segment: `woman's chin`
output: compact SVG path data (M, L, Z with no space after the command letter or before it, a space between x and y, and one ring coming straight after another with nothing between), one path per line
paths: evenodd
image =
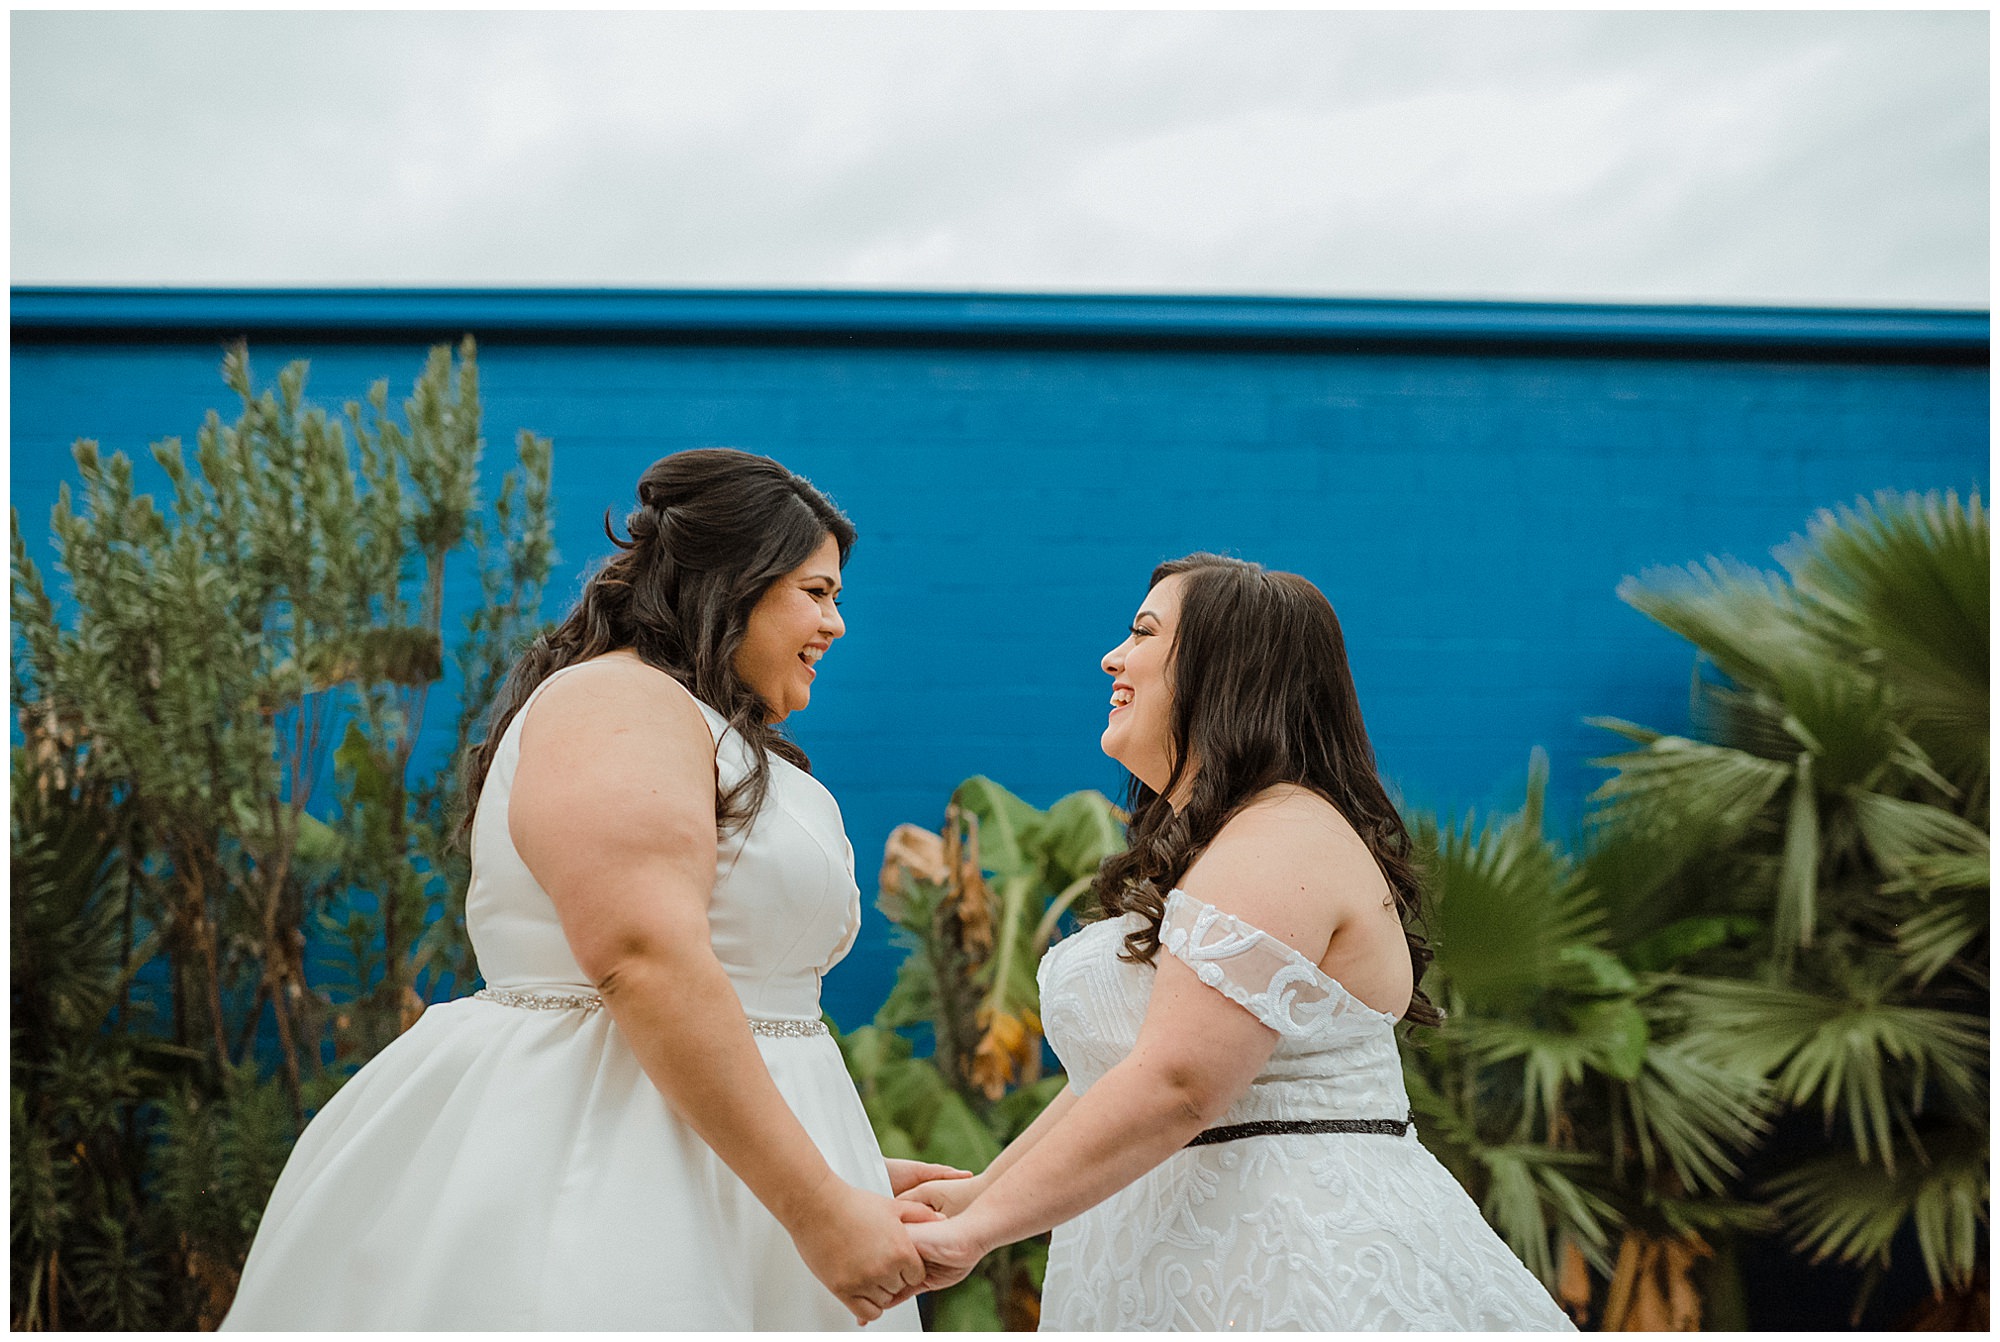
M1100 747L1105 755L1121 766L1142 785L1157 793L1161 791L1166 781L1166 769L1148 766L1143 773L1140 768L1135 767L1128 756L1133 752L1123 749L1123 743L1110 740L1111 733L1107 731L1100 741Z

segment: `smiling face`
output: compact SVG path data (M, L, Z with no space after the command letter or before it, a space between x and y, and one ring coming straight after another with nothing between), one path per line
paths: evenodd
M1181 574L1164 577L1145 597L1126 639L1104 656L1100 665L1113 679L1109 720L1101 738L1101 748L1157 793L1164 791L1172 769L1172 719L1171 650L1180 612Z
M839 549L834 536L828 535L807 562L776 580L759 599L749 617L744 638L732 661L740 678L765 701L774 723L808 706L816 664L833 641L845 634L844 622L835 605L841 588Z

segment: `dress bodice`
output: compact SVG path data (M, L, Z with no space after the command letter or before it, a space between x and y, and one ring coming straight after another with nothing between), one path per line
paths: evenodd
M751 820L720 836L709 914L711 945L749 1015L759 1018L818 1019L820 978L848 953L860 926L859 890L853 875L853 857L836 801L816 779L773 755L766 799ZM574 959L553 903L517 853L508 830L508 806L524 722L543 689L556 678L592 664L585 662L561 669L538 686L504 732L479 800L472 831L472 871L466 902L467 929L483 976L491 988L590 988L590 982ZM740 781L751 768L750 748L717 711L695 700L711 730L718 778L725 790Z
M1567 1318L1482 1217L1476 1204L1424 1147L1415 1130L1305 1131L1265 1128L1182 1149L1054 1231L1045 1279L1041 1327L1059 1331L1193 1331L1573 1330ZM1365 1005L1302 954L1255 927L1176 890L1165 905L1158 958L1171 956L1279 1035L1269 1062L1219 1124L1254 1124L1272 1120L1401 1120L1409 1113L1392 1018ZM1048 952L1039 971L1046 1034L1068 1069L1071 1090L1082 1092L1131 1053L1151 996L1156 970L1118 959L1123 936L1139 925L1136 913L1086 927Z
M1281 1036L1265 1068L1220 1122L1230 1124L1273 1119L1401 1119L1410 1113L1394 1032L1395 1017L1373 1010L1286 943L1177 889L1169 895L1161 928L1161 951L1185 962L1204 983L1243 1007ZM1119 958L1124 936L1141 925L1140 914L1130 913L1087 926L1050 949L1038 970L1044 1030L1079 1095L1131 1053L1152 992L1155 968Z

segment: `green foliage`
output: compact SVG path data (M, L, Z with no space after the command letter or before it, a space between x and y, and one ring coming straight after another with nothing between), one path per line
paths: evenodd
M1596 795L1594 861L1614 924L1648 932L1634 943L1634 963L1659 973L1660 995L1684 1036L1680 1062L1763 1084L1780 1111L1803 1111L1834 1138L1828 1152L1785 1168L1759 1189L1800 1251L1882 1271L1898 1233L1909 1227L1939 1293L1972 1289L1978 1236L1987 1216L1990 863L1988 680L1988 521L1978 497L1887 494L1814 517L1807 534L1778 551L1784 575L1719 564L1648 574L1620 589L1627 601L1696 644L1695 742L1610 723L1639 747L1602 761L1616 771Z
M1978 499L1888 495L1814 518L1810 537L1783 550L1784 575L1717 560L1624 584L1624 599L1697 644L1693 733L1682 736L1600 718L1630 743L1594 800L1583 842L1565 847L1542 831L1546 764L1536 751L1519 813L1450 825L1420 814L1410 826L1431 883L1432 995L1449 1013L1445 1026L1405 1053L1406 1082L1428 1146L1477 1199L1490 1223L1578 1317L1614 1329L1742 1325L1733 1235L1782 1227L1803 1253L1881 1268L1907 1227L1939 1292L1971 1290L1988 1207L1986 1107L1989 878L1986 519ZM935 857L892 838L881 901L912 950L875 1024L843 1043L886 1151L967 1161L1021 1129L1062 1085L1052 1075L981 1109L978 1039L999 1014L1036 1008L1030 969L1098 861L1119 845L1114 813L1082 793L1040 815L987 779L961 786ZM1740 1170L1780 1114L1796 1108L1838 1131L1844 1144L1749 1187ZM939 1301L937 1327L993 1328L1006 1316L1005 1281L987 1275ZM921 1061L895 1028L930 1023L938 1051ZM1038 905L1035 935L1015 942ZM977 1137L960 1113L986 1120Z
M1642 956L1618 944L1595 870L1543 834L1547 762L1535 752L1522 810L1508 817L1443 825L1427 814L1413 817L1413 836L1429 873L1436 958L1426 985L1448 1014L1444 1027L1405 1052L1406 1082L1428 1143L1468 1188L1509 1246L1553 1289L1574 1276L1571 1256L1610 1276L1619 1239L1635 1233L1671 1237L1697 1215L1693 1199L1720 1191L1762 1126L1759 1083L1690 1056L1677 1018ZM1675 925L1650 937L1652 957L1677 941L1699 943L1728 929Z
M1082 901L1101 861L1122 845L1121 819L1106 798L1094 792L1075 792L1041 812L987 778L973 777L954 790L942 835L906 825L892 834L885 857L879 902L907 953L890 996L871 1024L839 1040L885 1155L941 1162L980 1172L1062 1091L1065 1077L1044 1076L1036 967L1065 917ZM962 1284L939 1294L934 1322L937 1329L1032 1329L1038 1314L1046 1238L998 1249ZM936 1049L921 1059L902 1029L929 1026Z
M78 442L78 491L64 484L50 520L67 598L58 609L12 517L13 698L25 743L13 760L13 1323L18 1327L210 1327L220 1320L268 1193L303 1119L438 993L469 988L475 972L461 926L465 860L451 844L462 794L452 765L411 777L428 695L445 678L447 642L459 680L458 758L507 663L532 632L550 562L548 442L522 434L519 466L504 475L490 539L476 487L482 446L474 348L460 349L435 348L396 421L384 381L339 421L305 399L306 365L295 363L259 392L241 346L224 358L223 377L240 404L233 424L209 413L191 458L174 438L152 447L172 494L166 509L137 490L130 459ZM470 565L487 603L448 641L442 607L447 569ZM308 933L332 924L338 965L307 965Z

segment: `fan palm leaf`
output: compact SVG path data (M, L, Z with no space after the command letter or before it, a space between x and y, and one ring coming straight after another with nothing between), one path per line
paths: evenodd
M1853 786L1872 786L1896 760L1903 739L1895 720L1888 691L1879 679L1843 662L1827 661L1782 668L1776 674L1784 714L1781 723L1787 734L1813 758L1818 789L1835 797Z
M1981 880L1978 889L1966 888L1952 894L1935 896L1930 905L1897 925L1896 943L1904 958L1905 968L1916 987L1923 988L1944 970L1955 965L1976 988L1984 989L1987 982L1983 956L1975 962L1967 952L1990 931L1990 898Z
M26 748L15 748L13 759L10 964L16 1023L30 1028L38 1042L94 1031L114 1004L124 967L122 927L124 876L110 806L96 790L72 791L55 787L30 764Z
M1987 1031L1982 1020L1961 1013L1886 1001L1880 984L1862 986L1862 995L1836 996L1779 984L1713 979L1678 980L1673 998L1697 1032L1705 1060L1772 1077L1775 1097L1792 1106L1818 1106L1829 1123L1840 1116L1853 1134L1856 1158L1893 1167L1897 1157L1893 1133L1921 1098L1924 1079L1935 1076L1947 1094L1967 1106L1983 1106ZM1900 1073L1903 1063L1918 1095L1908 1107L1891 1088Z
M1479 1146L1476 1154L1485 1174L1486 1193L1480 1204L1483 1215L1527 1266L1545 1283L1557 1279L1557 1266L1552 1247L1558 1235L1567 1235L1596 1265L1609 1266L1610 1231L1624 1223L1616 1208L1569 1173L1590 1169L1596 1162L1588 1153L1562 1151L1534 1143L1520 1142Z
M1683 1038L1656 1043L1646 1050L1643 1067L1622 1090L1621 1099L1643 1165L1651 1173L1665 1160L1686 1189L1722 1195L1738 1172L1735 1156L1749 1149L1769 1127L1771 1104L1768 1085L1761 1076L1714 1064Z
M1547 782L1547 759L1538 750L1532 758L1523 811L1478 827L1471 815L1460 825L1440 827L1433 817L1418 816L1412 836L1431 876L1430 934L1436 948L1435 971L1455 1010L1504 1006L1539 995L1553 984L1573 982L1587 972L1569 948L1602 940L1602 916L1571 862L1542 832L1541 813Z
M1955 492L1921 494L1883 493L1853 506L1821 511L1810 524L1810 538L1780 554L1809 610L1823 626L1861 650L1912 713L1922 745L1951 772L1966 778L1986 771L1989 734L1990 533L1986 513L1977 493L1962 504Z
M1858 790L1849 796L1864 842L1883 869L1909 887L1925 890L1984 887L1988 882L1990 839L1986 831L1940 806ZM1950 884L1938 884L1938 876Z
M1961 1132L1955 1140L1932 1139L1929 1164L1907 1163L1899 1169L1832 1156L1807 1162L1769 1181L1774 1202L1788 1222L1795 1243L1818 1259L1832 1258L1851 1264L1889 1264L1891 1245L1906 1224L1914 1226L1921 1256L1934 1289L1969 1281L1983 1259L1980 1228L1986 1221L1990 1187L1985 1145Z
M1655 567L1620 583L1618 597L1689 641L1739 684L1776 691L1773 672L1820 662L1828 651L1825 641L1801 620L1798 598L1781 577L1731 560L1710 558L1706 563L1677 567Z
M1642 742L1644 748L1592 760L1591 765L1616 771L1591 796L1598 825L1615 825L1627 832L1672 840L1672 851L1685 855L1731 844L1760 819L1771 801L1795 775L1795 759L1764 759L1735 748L1653 733L1616 719L1592 718L1587 721Z
M1665 991L1643 998L1655 1038L1640 1076L1623 1088L1633 1140L1649 1170L1664 1158L1679 1184L1714 1195L1731 1186L1733 1155L1780 1109L1805 1108L1847 1128L1853 1149L1795 1169L1771 1188L1810 1250L1880 1264L1903 1229L1916 1226L1934 1282L1966 1280L1941 1269L1984 1217L1988 930L1988 523L1978 497L1889 494L1814 517L1808 535L1777 553L1789 580L1727 561L1650 572L1621 586L1621 597L1696 645L1692 740L1601 719L1637 746L1601 762L1617 771L1593 796L1587 876L1602 894L1626 962L1664 975ZM1961 1150L1978 1152L1979 1181L1944 1172ZM1677 1116L1703 1113L1707 1129L1676 1130Z

